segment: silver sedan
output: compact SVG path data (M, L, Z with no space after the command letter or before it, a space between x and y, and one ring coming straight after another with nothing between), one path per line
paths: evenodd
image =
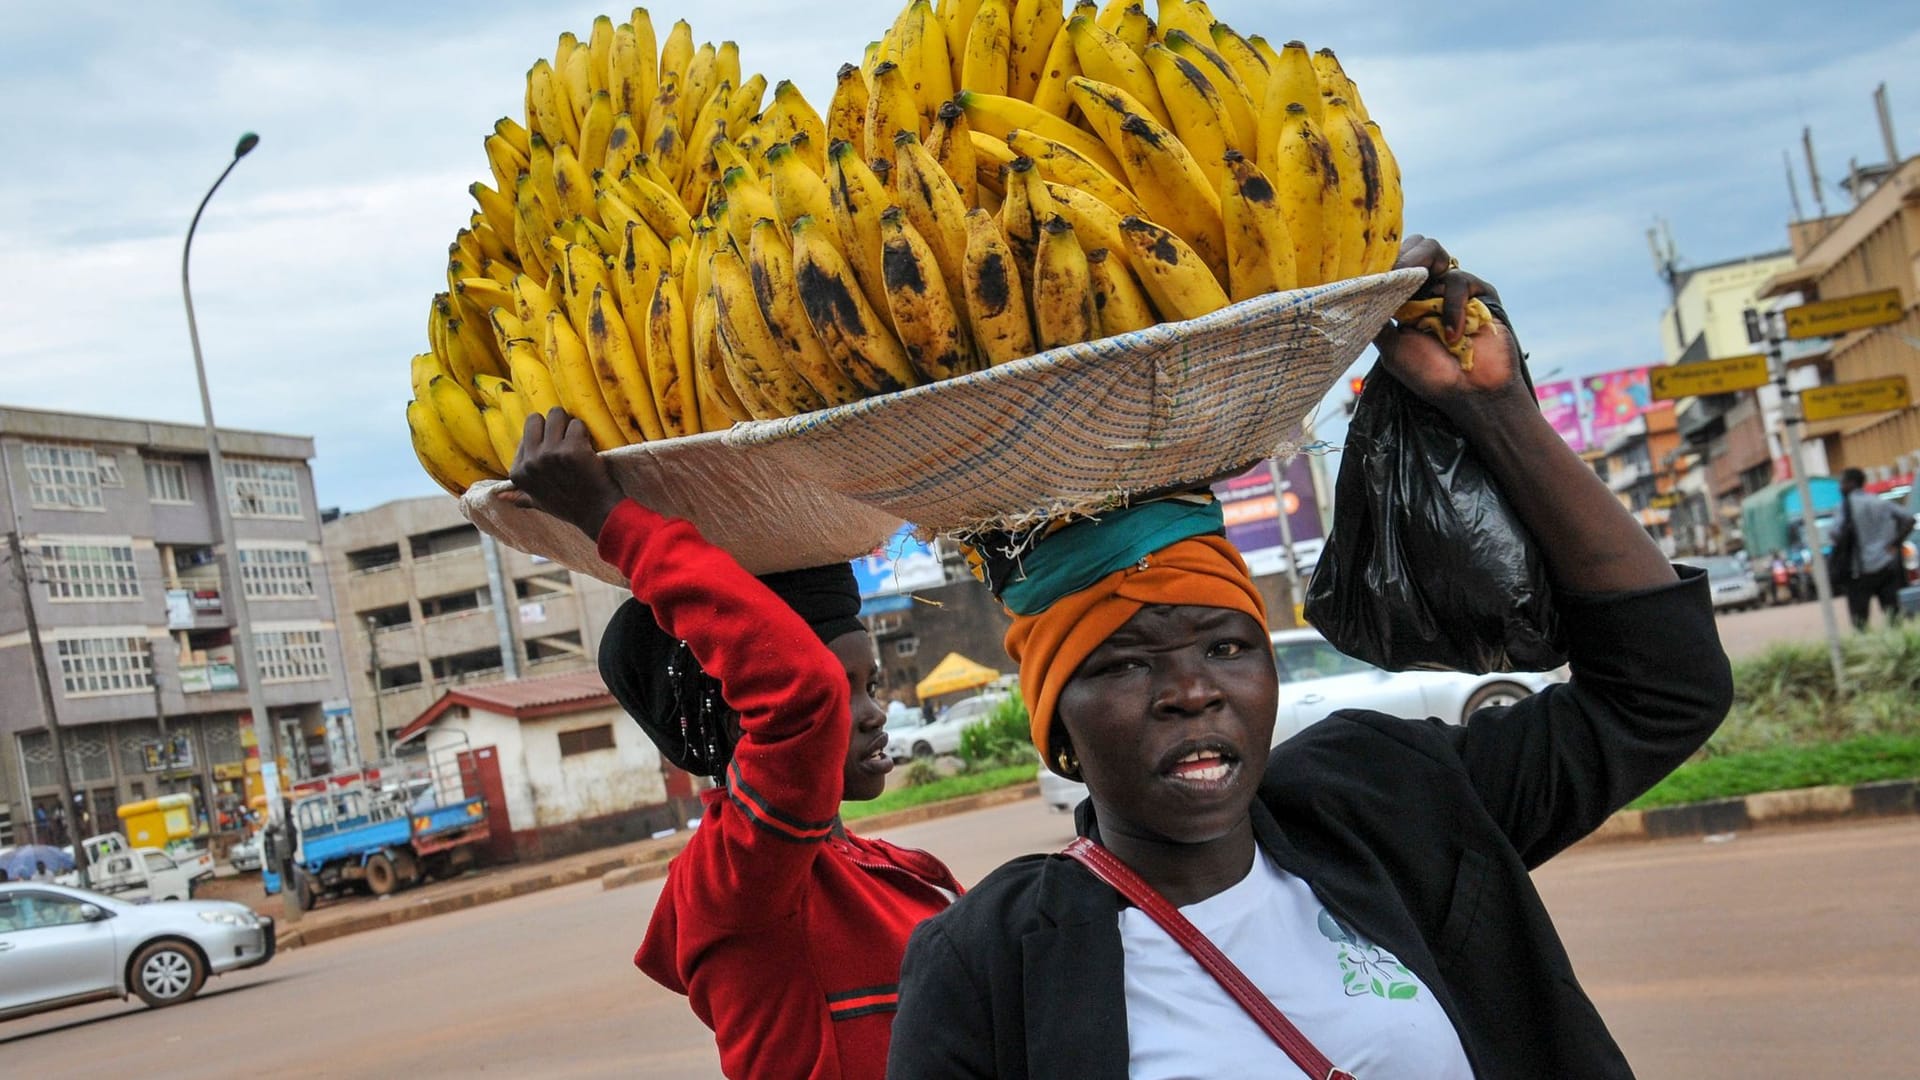
M46 883L0 883L0 1020L101 999L137 996L150 1007L163 1007L193 999L209 976L265 964L275 954L275 923L243 905L224 901L171 901L135 905L89 891Z

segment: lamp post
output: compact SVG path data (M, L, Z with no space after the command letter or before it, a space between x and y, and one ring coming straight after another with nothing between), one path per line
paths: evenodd
M238 141L231 160L201 200L190 224L182 254L182 287L204 421L221 549L224 593L234 614L236 655L240 677L245 688L261 762L262 781L270 827L284 824L278 771L277 738L269 718L255 660L255 646L239 563L229 491L209 390L190 289L189 262L193 236L208 202L241 158L256 147L260 137L248 132ZM288 898L289 915L298 916L291 889L283 891Z

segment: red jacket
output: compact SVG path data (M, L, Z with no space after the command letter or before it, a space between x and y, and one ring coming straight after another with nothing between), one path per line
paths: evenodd
M688 997L694 1011L715 1033L723 1070L728 1077L883 1078L901 963L908 935L919 922L945 908L960 886L942 863L927 854L848 834L836 822L851 726L850 688L842 665L792 609L683 520L665 518L631 501L612 513L598 538L601 557L627 574L634 592L669 633L685 641L740 715L743 734L728 770L726 787L705 793L702 822L686 849L675 859L635 962L651 979Z

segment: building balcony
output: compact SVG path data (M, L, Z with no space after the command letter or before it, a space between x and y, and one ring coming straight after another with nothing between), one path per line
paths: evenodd
M237 669L233 664L216 662L196 665L182 665L179 669L179 684L183 694L190 695L241 690L242 684Z
M428 657L436 658L468 653L498 647L501 639L493 608L484 607L429 619L421 622L421 646ZM383 652L383 663L388 662Z
M1616 494L1627 491L1652 476L1647 466L1634 464L1615 467L1610 469L1606 481L1610 490Z
M470 548L413 561L413 594L424 599L485 589L488 585L485 561L481 556L478 548Z

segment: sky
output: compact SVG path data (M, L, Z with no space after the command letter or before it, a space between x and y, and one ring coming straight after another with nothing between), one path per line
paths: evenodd
M428 299L444 285L445 249L472 209L466 186L488 175L481 142L498 116L520 114L526 68L569 28L584 37L595 14L626 11L584 3L176 3L140 6L76 1L7 5L0 47L0 99L13 103L0 127L12 164L0 178L0 404L197 423L201 415L178 279L181 242L196 205L246 130L262 136L209 205L193 244L193 291L216 416L222 426L313 436L319 504L351 511L437 490L414 463L403 420L410 356L425 349ZM1884 159L1870 94L1887 82L1902 153L1920 151L1920 19L1900 3L1858 2L1838 16L1788 2L1361 4L1216 0L1213 11L1241 32L1335 48L1403 165L1407 230L1439 237L1467 267L1499 286L1538 376L1569 377L1661 361L1657 322L1666 298L1644 235L1657 218L1669 222L1684 264L1700 265L1784 247L1791 210L1781 153L1790 148L1809 213L1813 204L1799 150L1802 125L1812 125L1830 209L1844 210L1846 162ZM837 0L829 5L709 0L652 6L656 28L688 17L699 41L737 40L746 71L792 79L823 112L836 68L892 21L895 3ZM1344 380L1323 405L1321 435L1338 442Z

